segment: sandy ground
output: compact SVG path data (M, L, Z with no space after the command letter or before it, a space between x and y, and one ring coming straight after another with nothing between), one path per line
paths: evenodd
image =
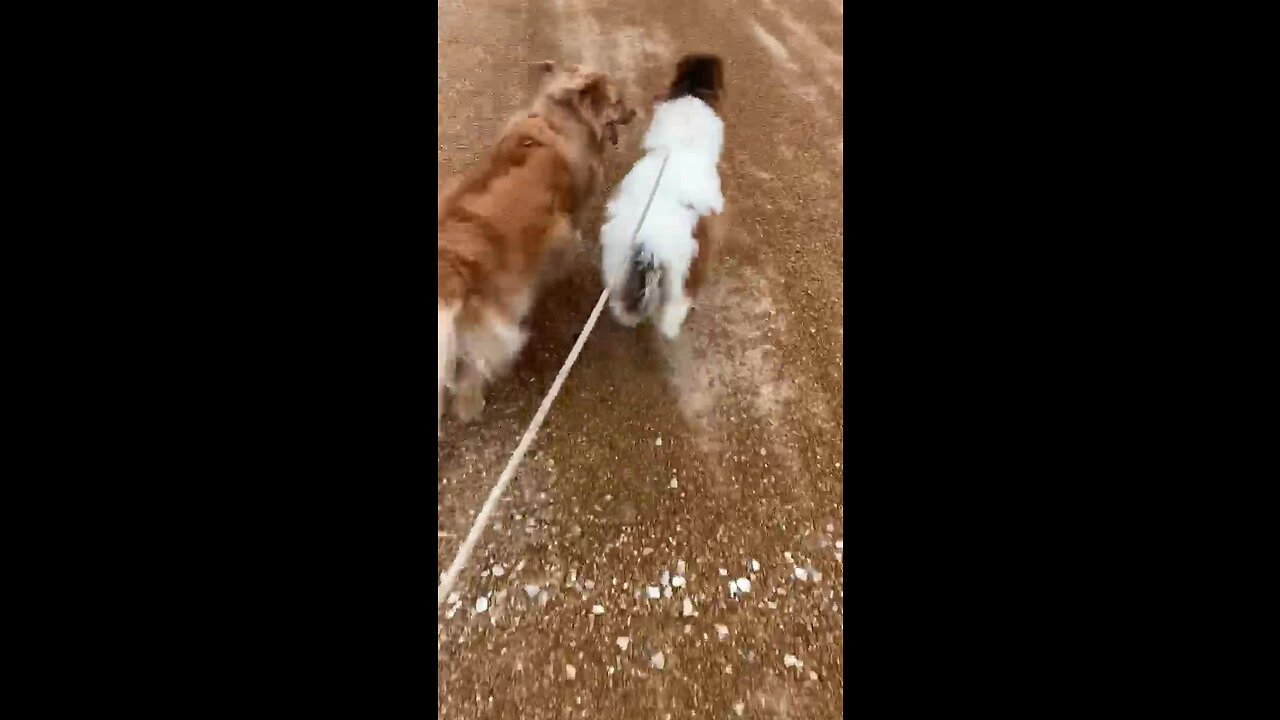
M439 718L838 718L843 711L843 489L842 1L838 0L653 0L639 4L597 0L439 0L437 183L468 166L530 92L526 62L545 59L589 63L619 78L640 115L623 133L607 174L611 186L628 171L649 118L647 100L668 80L675 60L684 52L712 51L727 59L725 186L733 224L725 256L676 342L666 342L649 328L629 331L603 315L446 607L438 610ZM569 277L543 297L531 322L532 338L512 376L492 388L483 420L465 428L449 417L438 453L438 575L450 564L486 496L550 385L600 292L597 250L592 237ZM731 594L729 583L749 579L750 592Z

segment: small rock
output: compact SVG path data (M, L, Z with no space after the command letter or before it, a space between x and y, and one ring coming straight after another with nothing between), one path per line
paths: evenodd
M745 702L739 701L734 703L733 708L736 715L741 716L744 714L745 708Z
M646 591L649 599L655 599L659 598L661 593L660 589L656 586L648 586Z
M446 602L451 605L457 603L460 597L459 592L452 592L448 597Z
M475 606L476 613L483 613L487 610L489 606L489 602L487 597L482 596L477 599Z
M651 657L651 666L661 671L665 665L665 657L663 652L659 651Z
M843 541L838 539L835 543L835 547L838 549L843 549Z
M672 597L673 593L671 588L668 586L663 589L663 596L668 599Z
M685 584L685 580L682 576L676 575L671 580L671 585L676 588L683 587Z
M763 447L759 448L759 450L760 456L766 456L767 454L767 450Z
M794 574L797 579L801 581L806 581L808 576L807 572L804 568L796 567L794 570Z
M527 584L524 586L524 590L527 596L531 599L538 595L541 589L538 585L534 584Z
M818 675L816 671L810 670L808 673L809 678L814 681L818 680Z
M696 614L691 601L688 597L683 600L682 616L687 617L693 616Z
M826 526L826 531L829 533L834 532L834 525L830 523L829 522Z
M661 585L666 586L670 584L670 575L668 571L664 570L661 575L660 580Z
M618 637L615 642L624 653L627 649L631 640L629 637L624 636L622 637Z
M542 590L538 596L538 601L540 606L545 606L549 600L549 594L546 590Z
M727 576L727 570L724 568L719 568L718 572L720 576Z
M802 668L804 663L793 655L788 654L784 656L784 666L791 667Z
M655 446L662 446L663 442L661 436L660 436L656 439L655 444Z
M729 632L728 627L722 624L716 624L715 628L718 638L722 640L728 636Z
M669 483L669 487L674 489L678 487L678 483L677 479L673 477Z
M605 611L604 607L598 604L593 606L592 611L593 615L602 615Z
M794 563L791 552L789 551L785 551L784 554L785 559L790 563Z
M586 580L584 585L587 590L590 590L594 588L595 584L593 580Z
M492 569L492 574L496 577L502 577L505 573L505 568L501 565L495 565Z
M568 680L574 680L576 677L576 668L572 665L566 663L565 670L566 676Z
M686 566L685 561L681 560L678 560L676 570L677 574L681 574L681 575L685 572Z
M750 562L751 568L753 572L759 572L761 567L757 560L753 558Z
M739 591L745 593L749 593L751 589L751 582L746 578L738 578L736 582Z

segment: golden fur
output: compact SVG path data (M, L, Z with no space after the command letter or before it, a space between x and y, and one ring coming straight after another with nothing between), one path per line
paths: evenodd
M464 176L448 183L438 199L438 425L443 408L446 385L454 389L454 411L465 420L477 418L484 405L484 384L506 372L526 340L522 324L531 309L540 286L558 270L575 243L584 205L601 184L605 138L616 140L614 125L629 122L634 115L626 106L615 83L605 75L584 70L580 66L558 71L551 62L539 65L545 77L531 105L508 121L492 151Z

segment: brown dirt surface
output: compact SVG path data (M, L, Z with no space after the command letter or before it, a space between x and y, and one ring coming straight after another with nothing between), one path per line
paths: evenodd
M842 2L838 0L655 0L640 4L598 0L438 0L438 185L471 164L530 92L528 62L547 59L591 64L615 76L639 114L610 153L606 182L611 189L631 167L650 116L649 99L668 81L677 59L687 52L714 52L726 59L724 186L731 219L724 253L676 342L666 342L650 327L627 330L603 313L531 449L445 605L437 610L439 718L839 718L843 711L843 115ZM531 339L510 377L491 386L483 419L466 427L447 414L438 451L438 575L448 567L600 295L597 206L572 271L541 298L530 322ZM751 591L731 596L729 582L748 578Z

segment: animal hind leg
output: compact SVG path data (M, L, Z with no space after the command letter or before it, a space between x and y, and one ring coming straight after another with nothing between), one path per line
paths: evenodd
M678 335L681 327L692 305L691 300L686 293L683 273L678 274L666 271L663 278L663 303L658 312L657 326L662 335L669 339L675 339Z
M506 374L527 340L527 333L516 324L495 310L489 309L484 311L479 322L469 328L462 340L462 355L465 362L460 364L453 405L456 415L466 423L479 418L485 405L484 389L488 383Z

